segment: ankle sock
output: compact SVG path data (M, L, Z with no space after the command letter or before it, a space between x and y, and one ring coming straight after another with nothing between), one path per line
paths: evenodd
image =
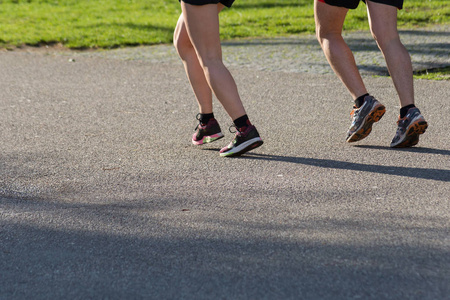
M366 96L369 96L369 94L367 93L363 95L358 97L358 98L354 100L355 104L355 105L358 109L360 107L364 104L364 100Z
M206 114L200 114L200 116L199 121L203 124L205 125L206 124L210 121L209 120L214 118L214 114L213 113L210 113Z
M240 117L233 121L234 125L239 129L240 129L247 126L251 125L251 124L247 115L244 115Z
M400 109L400 118L404 118L406 115L409 109L415 107L415 105L414 104L410 104L410 105L405 106Z

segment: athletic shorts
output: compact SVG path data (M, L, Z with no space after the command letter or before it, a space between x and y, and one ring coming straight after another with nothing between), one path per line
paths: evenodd
M195 5L215 4L221 3L222 4L227 7L231 7L233 3L236 0L182 0L184 2L188 4Z
M317 0L319 1L333 6L344 7L350 9L355 9L359 6L360 0ZM396 7L401 10L403 5L403 0L369 0L373 2L384 4Z

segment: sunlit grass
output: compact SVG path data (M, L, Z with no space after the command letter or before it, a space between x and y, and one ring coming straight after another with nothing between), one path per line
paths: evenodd
M436 69L423 71L418 73L419 74L414 75L414 78L417 79L437 80L450 80L450 67L444 67L446 68L442 68Z
M0 0L0 47L11 47L25 45L36 45L58 43L71 48L109 48L125 46L171 43L174 28L181 10L178 1L174 0L9 0ZM237 0L231 9L225 9L221 14L221 34L223 39L255 37L272 37L314 32L313 0ZM407 0L403 10L399 11L399 27L405 29L430 26L437 24L450 24L450 4L448 0ZM349 12L345 25L346 30L368 30L365 6L362 2L357 10Z

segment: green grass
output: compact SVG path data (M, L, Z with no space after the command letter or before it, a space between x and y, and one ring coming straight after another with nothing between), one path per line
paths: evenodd
M0 47L13 47L25 45L36 45L60 43L69 48L111 48L125 46L171 43L173 30L180 12L180 6L177 0L12 0L0 0ZM221 34L223 39L255 37L272 37L314 32L313 0L237 0L232 9L225 9L221 15ZM450 4L448 0L407 0L403 10L399 11L399 28L409 28L424 27L436 24L450 24ZM358 9L349 13L345 26L346 30L368 30L365 5L361 3Z
M450 67L443 67L445 68L441 68L423 71L416 74L414 76L415 79L437 80L450 80Z
M29 0L25 1L15 0L0 1L0 16L2 23L0 30L0 46L38 45L43 44L61 43L70 48L110 48L124 46L147 44L167 43L171 41L174 27L180 10L178 2L161 0L131 0L127 1L109 0Z

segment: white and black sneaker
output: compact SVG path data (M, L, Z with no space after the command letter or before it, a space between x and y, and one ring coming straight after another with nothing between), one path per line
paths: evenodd
M390 147L396 148L405 147L410 147L416 145L419 141L419 135L424 133L428 126L428 125L424 118L421 114L418 108L414 107L410 108L404 118L399 118L398 123L397 121L398 127L396 133L391 143Z
M358 108L355 105L351 113L352 117L352 123L347 133L346 141L350 143L351 142L355 142L361 140L369 135L372 129L373 123L378 122L382 117L386 111L385 106L373 97L369 95L365 97L364 102L362 106Z

